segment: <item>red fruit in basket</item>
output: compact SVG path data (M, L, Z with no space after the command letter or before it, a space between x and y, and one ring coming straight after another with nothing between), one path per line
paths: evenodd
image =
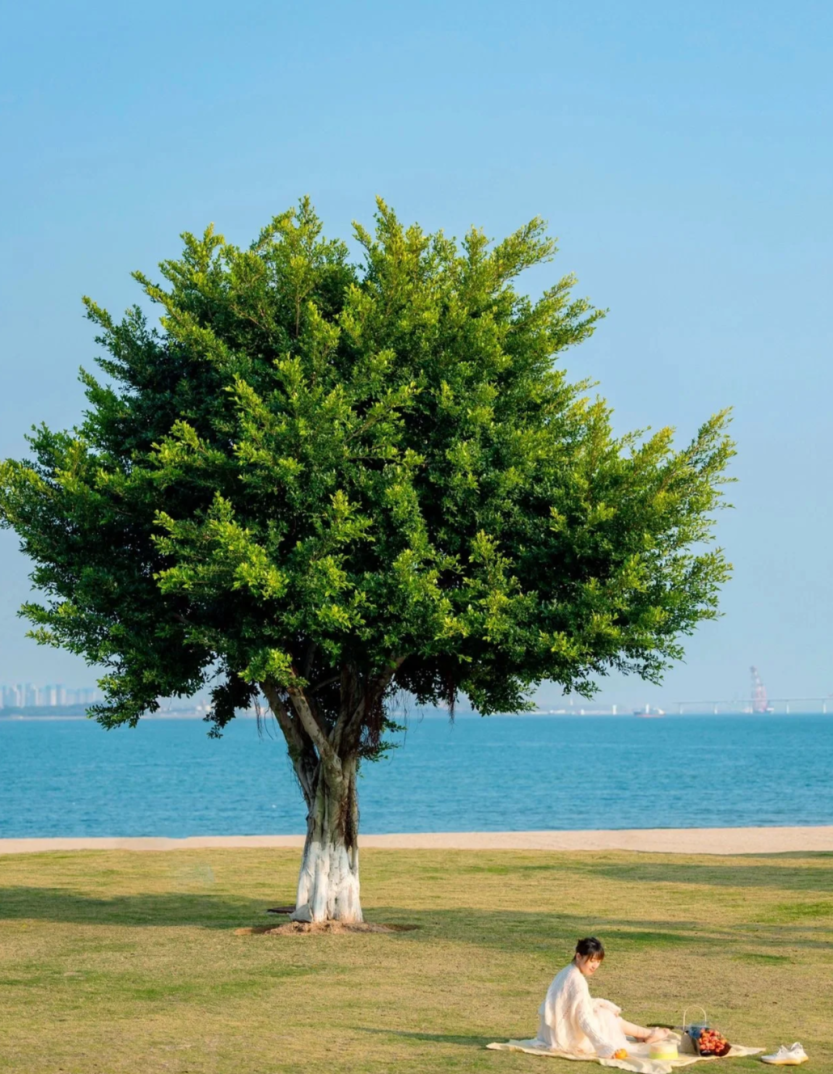
M715 1030L709 1029L703 1031L700 1035L698 1042L700 1054L720 1056L727 1054L730 1049L729 1043L723 1035Z

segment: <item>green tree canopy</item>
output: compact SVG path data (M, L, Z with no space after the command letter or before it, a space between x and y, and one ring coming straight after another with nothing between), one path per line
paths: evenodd
M210 683L214 733L262 692L283 731L308 808L309 832L298 897L298 916L358 917L356 770L383 749L388 703L396 691L408 690L422 703L448 702L465 693L481 713L520 710L533 688L546 679L586 694L612 668L657 681L700 620L714 618L728 564L710 540L730 454L725 412L707 420L690 446L674 449L671 430L615 437L609 407L556 363L563 351L589 337L602 314L571 294L574 279L566 275L534 301L515 287L523 270L552 259L556 249L538 218L497 245L474 229L461 242L403 225L380 200L374 233L355 226L364 261L353 265L343 242L327 240L309 201L273 219L249 249L239 249L209 229L200 238L186 233L181 258L161 264L162 284L135 273L147 299L161 307L161 326L151 327L138 305L119 322L88 299L87 314L100 328L102 381L82 371L90 409L70 432L33 431L29 461L6 461L0 471L0 520L18 532L45 600L24 606L38 641L69 649L108 671L101 682L107 700L93 711L103 725L133 724L163 696L188 695Z

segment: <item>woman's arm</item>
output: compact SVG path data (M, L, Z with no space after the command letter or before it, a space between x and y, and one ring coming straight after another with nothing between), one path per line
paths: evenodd
M591 1042L598 1056L602 1058L610 1058L617 1049L617 1045L605 1037L604 1032L594 1011L592 1001L586 983L582 982L585 987L578 986L577 991L575 1011L577 1021L582 1031Z

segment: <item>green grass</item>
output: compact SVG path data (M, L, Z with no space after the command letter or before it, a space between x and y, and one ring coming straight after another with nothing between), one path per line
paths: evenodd
M237 936L234 928L266 923L265 907L291 902L299 856L295 851L215 850L164 853L82 852L0 857L0 1071L24 1074L271 1074L275 1072L560 1072L577 1074L575 1064L483 1050L488 1041L535 1034L537 1007L554 973L568 961L575 938L594 932L605 940L609 955L592 989L620 1003L634 1022L678 1022L686 1004L704 1004L714 1025L740 1043L771 1047L801 1039L812 1058L807 1070L833 1070L828 1008L833 982L833 854L721 858L613 853L364 851L363 900L368 920L419 926L396 934ZM762 1069L755 1058L728 1062L730 1071Z

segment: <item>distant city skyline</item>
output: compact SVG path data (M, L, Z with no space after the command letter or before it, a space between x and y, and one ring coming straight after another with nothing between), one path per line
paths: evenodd
M643 682L634 677L611 676L611 685L604 685L594 697L582 700L576 695L565 694L556 684L545 683L531 696L541 709L560 709L566 706L589 709L617 707L621 712L646 706L675 711L681 702L689 706L696 701L728 703L740 705L753 699L748 667L740 666L730 688L710 690L696 682L693 692L676 668L670 672L665 684L658 686ZM65 675L74 685L43 682L48 676L41 676L40 684L24 681L0 683L0 708L36 704L83 704L101 700L103 696L98 686L89 686L90 674L84 675L85 667L78 659L61 652L45 652L41 649L36 665L54 666L73 675ZM782 684L765 677L769 696L777 700L785 698L796 699L811 697L819 700L833 698L833 673L831 673L828 689L810 689L797 680ZM56 699L56 691L63 691L63 701L20 701L23 690L30 699L35 691L40 698L49 690ZM204 689L193 696L195 704L207 704L208 691ZM185 703L185 699L177 699L176 704ZM4 664L0 653L0 671ZM57 680L57 674L49 677Z
M0 709L31 707L60 707L73 705L92 704L101 699L101 691L96 687L84 687L76 688L66 687L62 684L48 684L40 686L28 682L11 685L0 684Z
M670 699L663 704L641 703L636 705L628 701L604 699L584 699L575 694L563 695L549 701L539 692L537 699L538 714L567 715L630 715L653 716L670 714L721 713L756 713L795 714L803 712L822 713L833 712L833 693L815 697L801 696L767 699L765 691L726 698ZM93 704L104 699L100 688L88 686L73 688L58 684L36 685L28 682L11 685L0 683L0 716L4 711L40 708L67 708ZM160 699L160 714L182 711L204 714L211 708L209 691L201 690L190 698ZM412 699L403 706L395 699L392 709L394 715L427 713L433 710L433 705L422 708ZM472 714L467 701L461 697L457 711L462 715ZM268 703L261 697L260 702L263 711L268 711Z

